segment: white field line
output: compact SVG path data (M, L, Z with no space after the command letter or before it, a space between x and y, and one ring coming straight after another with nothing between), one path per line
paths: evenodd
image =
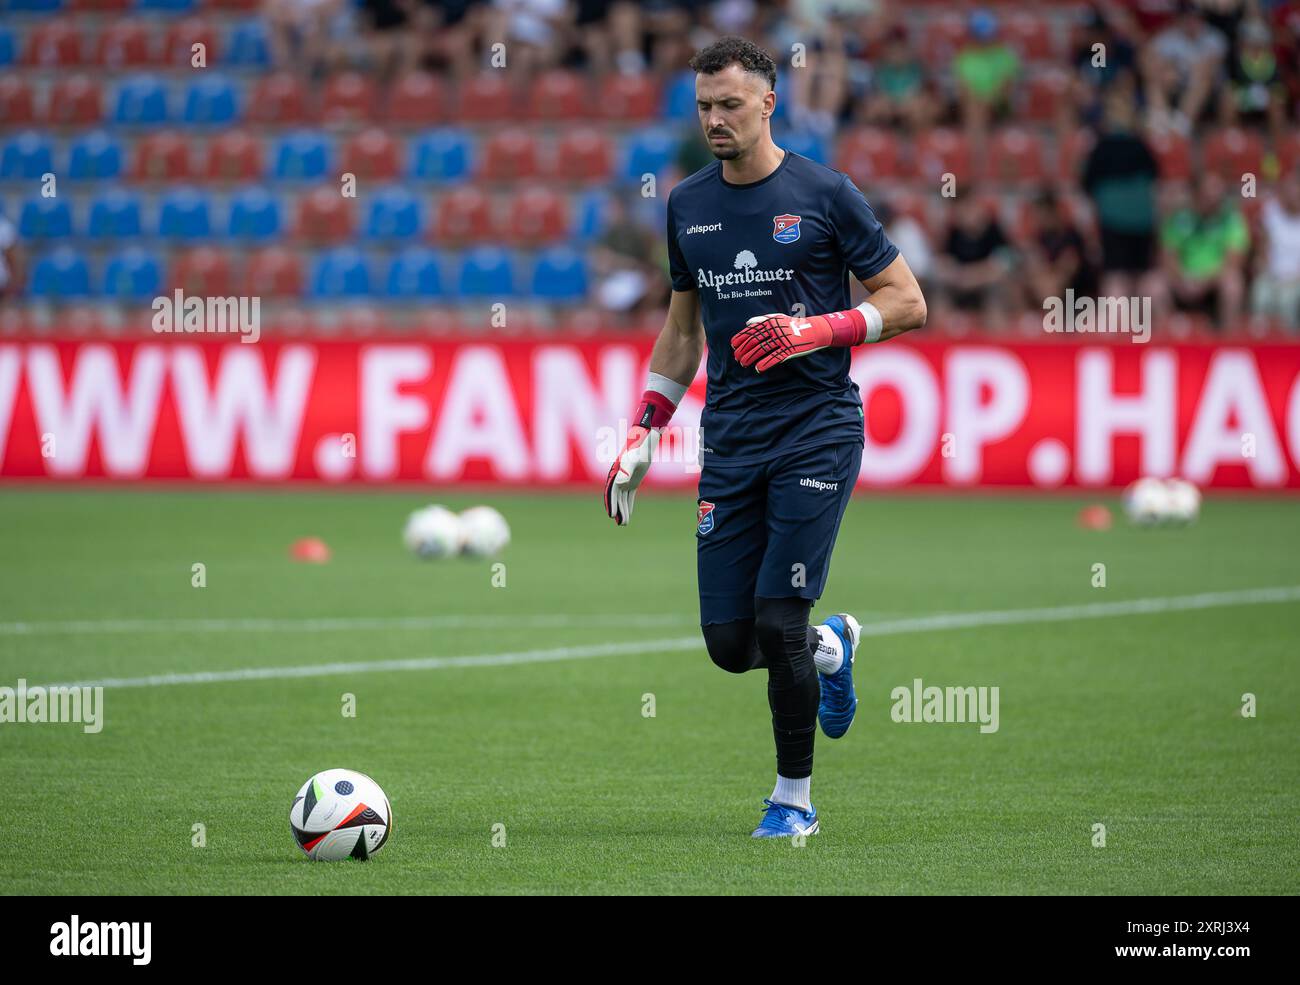
M226 671L173 673L126 678L109 678L49 686L99 686L124 688L316 677L347 674L527 664L623 655L637 655L701 649L703 643L698 635L680 638L643 640L485 654L238 669ZM1043 608L941 614L862 625L862 636L887 636L952 629L1054 622L1300 601L1300 586L1265 588Z
M402 630L485 628L500 625L501 617L492 613L429 616L381 616L305 618L220 618L79 620L36 622L0 622L0 636L67 635L142 633L294 632L317 633L395 629ZM579 615L559 613L511 616L510 623L520 628L568 628L580 626L608 627L686 625L698 621L685 615L636 613Z

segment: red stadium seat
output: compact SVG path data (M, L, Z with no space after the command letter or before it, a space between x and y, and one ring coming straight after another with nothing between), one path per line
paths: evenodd
M352 173L359 179L391 180L398 176L400 169L400 145L387 131L372 127L352 136L344 145L342 155L342 171Z
M193 63L193 44L202 43L205 49L205 63L207 67L214 67L220 59L219 37L215 27L207 20L196 17L187 17L170 25L166 33L163 45L161 62L172 66L190 68Z
M83 38L72 20L65 18L37 22L27 36L23 57L23 61L26 65L47 67L80 65L83 55Z
M146 135L135 143L135 152L131 173L133 179L139 181L186 181L193 177L189 155L190 142L173 132L165 131Z
M1027 181L1041 181L1045 174L1041 141L1038 136L1029 131L1014 127L997 130L990 143L989 154L985 164L985 177L991 180L1011 184Z
M437 201L435 222L432 227L432 239L439 244L456 244L489 240L496 236L496 231L491 200L481 189L471 186L452 188Z
M29 84L22 76L10 74L0 77L0 119L8 126L32 124L35 118L33 93Z
M1061 70L1055 69L1032 74L1025 85L1025 115L1030 122L1050 122L1057 118L1062 103L1071 98L1071 87L1069 75Z
M193 250L183 254L172 264L168 281L168 290L181 289L186 295L199 296L228 296L234 293L234 282L230 255L224 251L206 247Z
M268 125L297 125L307 122L311 117L304 83L296 76L287 72L278 72L261 77L257 82L250 97L246 117L251 122Z
M1024 61L1034 61L1050 59L1054 54L1053 33L1047 20L1039 15L1027 12L1007 13L1002 20L1002 37L1012 47L1017 50Z
M1251 173L1259 180L1263 158L1263 142L1257 133L1238 128L1224 128L1205 137L1203 166L1205 170L1216 173L1230 182L1240 183L1244 174Z
M547 187L540 185L532 185L523 189L508 203L509 213L509 234L513 240L525 245L530 245L557 240L566 234L569 226L567 204L564 198Z
M115 13L127 11L132 5L133 0L70 0L68 7L71 11L82 13Z
M271 247L253 253L248 259L243 272L242 283L242 293L251 296L272 298L301 297L303 290L303 276L302 261L297 251L276 247Z
M427 126L442 122L446 117L446 93L441 80L428 72L411 72L399 79L390 90L386 103L388 119L395 124L407 126Z
M1185 180L1190 177L1192 164L1190 145L1187 138L1173 131L1164 130L1147 134L1147 140L1158 163L1161 180Z
M344 198L336 185L324 185L300 197L297 208L296 234L298 238L316 244L335 244L351 239L355 230L355 211L352 199Z
M661 95L653 77L647 73L633 74L619 74L605 77L598 85L599 99L599 109L607 120L650 120L658 113Z
M530 87L529 100L529 116L535 120L576 120L585 118L588 114L585 82L572 72L556 70L546 72L539 76Z
M1070 132L1060 139L1057 144L1058 178L1064 181L1077 181L1081 175L1084 164L1096 140L1095 134L1090 130L1078 129Z
M567 130L559 140L554 163L554 177L564 180L590 182L596 181L603 182L608 180L613 170L613 158L610 133L590 128Z
M1277 152L1280 174L1284 175L1292 173L1300 164L1300 130L1293 130L1281 139Z
M149 28L144 22L136 20L122 20L107 24L97 39L95 51L95 63L103 68L122 69L149 65L153 62Z
M65 126L88 126L99 122L102 117L102 84L92 80L87 76L79 74L58 80L51 86L45 117L49 124Z
M959 182L974 177L973 156L969 141L964 134L956 130L945 128L938 128L921 133L915 143L916 176L927 182L937 181L944 173L952 173Z
M374 118L377 94L374 82L369 78L357 72L344 72L330 78L325 87L322 99L321 118L323 123L334 126L355 125L369 122Z
M848 132L841 137L838 144L835 168L849 175L861 188L876 181L894 178L900 175L900 146L898 140L891 132L881 129L862 129Z
M209 142L203 171L206 178L211 181L232 182L257 180L263 172L263 146L262 141L243 130L233 130L218 135Z
M536 142L531 134L517 129L498 131L488 138L484 145L480 176L485 179L499 181L513 181L535 177L538 172L538 150Z
M246 12L256 10L264 5L264 0L202 0L203 5L214 10L233 11L242 11Z
M470 122L500 122L517 117L515 93L502 72L488 71L469 79L462 87L455 102L458 118Z
M963 14L950 12L936 16L927 21L920 33L919 41L925 63L933 70L947 67L956 53L965 41L967 36L967 20ZM912 37L916 40L914 30Z

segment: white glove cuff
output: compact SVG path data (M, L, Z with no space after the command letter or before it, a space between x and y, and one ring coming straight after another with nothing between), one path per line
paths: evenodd
M658 373L650 372L647 379L646 390L658 393L665 397L675 406L679 405L689 387Z
M879 311L868 301L864 301L856 307L865 317L867 324L865 343L873 343L879 341L883 330L883 319Z

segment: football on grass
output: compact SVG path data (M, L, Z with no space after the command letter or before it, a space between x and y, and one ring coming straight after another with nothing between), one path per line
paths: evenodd
M454 556L460 552L462 541L461 523L457 514L440 505L430 505L414 511L408 516L403 532L403 540L407 548L421 558L432 559Z
M480 505L464 510L460 515L462 550L466 555L477 557L494 557L508 545L510 538L509 526L503 515L492 506Z
M296 842L312 860L333 861L350 858L364 860L373 856L386 844L392 829L392 813L387 797L377 784L365 774L345 769L330 769L312 776L297 793L290 810L291 828Z

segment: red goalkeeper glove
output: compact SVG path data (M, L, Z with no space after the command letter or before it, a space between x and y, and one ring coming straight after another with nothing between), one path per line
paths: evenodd
M636 491L649 469L662 433L676 409L676 404L663 394L652 390L646 390L635 418L636 424L630 428L624 445L610 468L604 490L604 502L606 513L620 525L627 525L631 515Z
M763 372L788 359L805 355L826 347L850 347L878 339L880 334L880 317L873 307L868 313L858 307L844 311L798 318L780 313L771 313L750 318L743 329L731 338L731 343L736 357L742 366L754 366L758 372Z

